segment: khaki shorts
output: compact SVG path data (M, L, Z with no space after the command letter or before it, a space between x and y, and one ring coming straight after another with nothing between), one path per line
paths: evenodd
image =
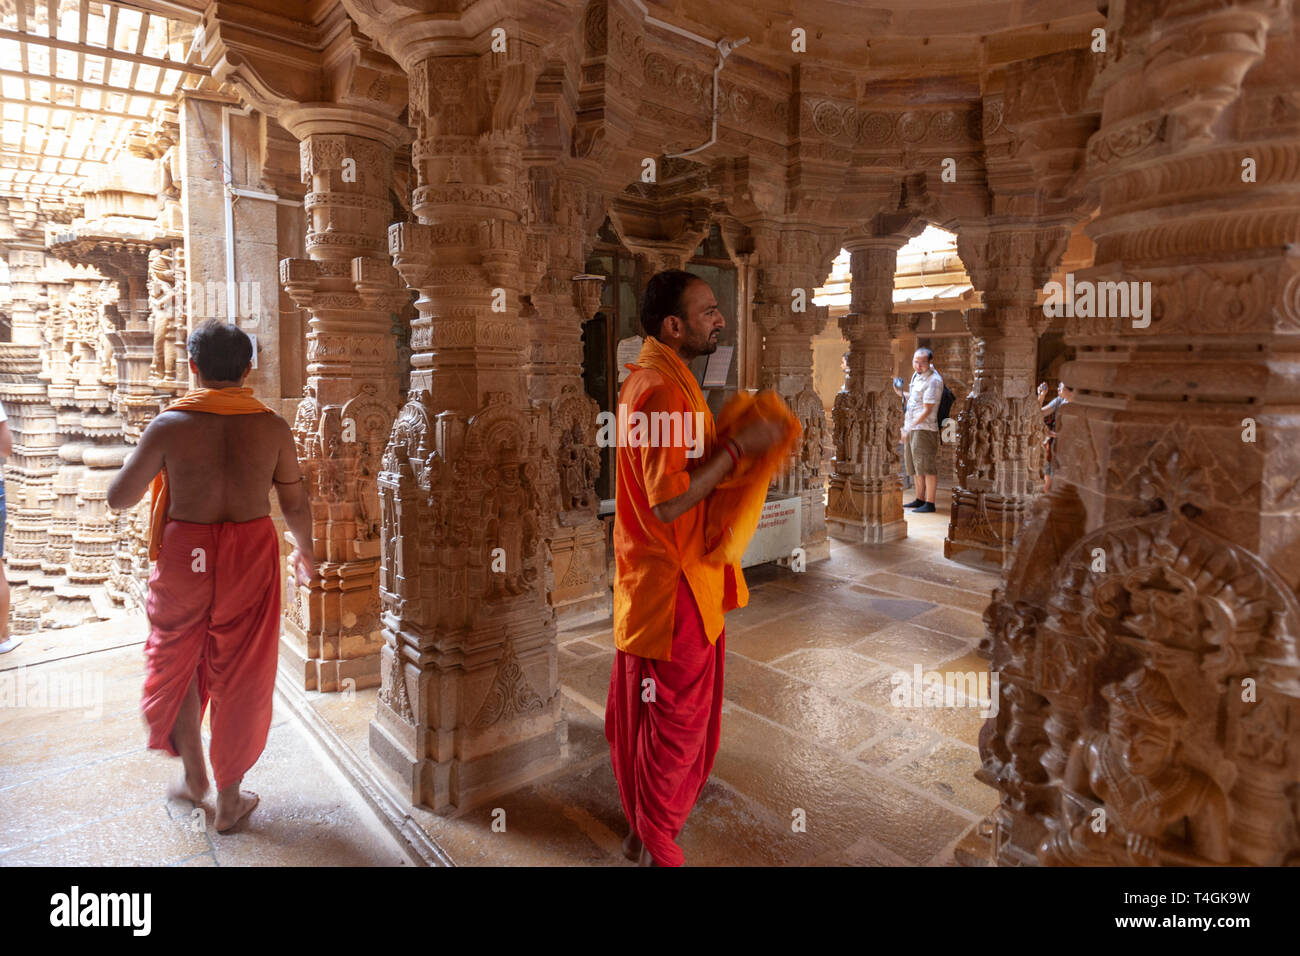
M938 430L914 430L909 432L904 445L904 456L907 473L912 476L923 475L937 475Z

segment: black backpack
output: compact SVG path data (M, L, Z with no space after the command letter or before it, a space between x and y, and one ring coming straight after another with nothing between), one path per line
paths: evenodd
M941 429L943 424L948 418L952 407L955 401L955 396L945 383L943 390L938 406L938 412L937 423Z

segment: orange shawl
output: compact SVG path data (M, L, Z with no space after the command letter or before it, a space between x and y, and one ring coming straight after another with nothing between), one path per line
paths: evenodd
M708 500L706 539L709 549L705 559L715 562L726 563L739 562L758 525L771 479L778 471L784 472L788 465L788 456L802 435L801 425L781 397L773 391L765 390L753 396L742 391L731 398L720 412L715 426L723 442L753 419L765 419L779 423L784 429L783 438L759 456L742 458L739 465L716 488Z
M180 410L196 411L222 415L239 415L261 413L273 413L273 411L254 397L252 387L214 389L202 388L191 390L168 406L165 411ZM149 560L156 560L161 548L163 530L168 518L170 502L166 470L164 466L150 483L151 502L150 509Z

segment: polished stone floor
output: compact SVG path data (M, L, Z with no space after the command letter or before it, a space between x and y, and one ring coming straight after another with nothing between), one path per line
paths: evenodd
M978 764L979 704L957 700L955 706L903 708L891 705L892 675L914 671L987 672L975 649L983 630L980 615L997 575L947 561L941 554L947 508L909 518L909 538L883 546L832 545L831 558L799 574L771 566L750 570L751 605L728 616L723 737L713 776L679 839L690 865L944 865L996 804L996 793L972 778ZM398 865L410 856L376 812L338 768L279 695L268 751L246 780L264 799L244 832L224 837L198 825L191 804L162 798L176 763L146 751L138 708L143 620L137 617L34 637L0 662L0 668L27 667L53 687L55 675L103 673L103 712L0 707L0 864L50 863ZM408 814L445 859L459 865L629 865L618 851L625 828L602 731L603 706L614 651L607 622L558 635L569 753L564 767L467 815ZM367 730L376 692L298 694L295 703L338 747L353 751L352 767L368 765ZM504 833L491 828L495 808L506 810Z
M772 566L749 570L751 605L728 616L722 743L712 777L679 839L689 865L950 865L959 842L972 842L976 824L997 805L996 793L972 778L979 764L976 743L982 720L977 706L908 709L891 706L891 676L920 664L924 671L988 672L986 662L974 652L983 631L980 614L998 577L946 560L942 553L947 507L935 514L910 516L908 539L882 546L832 545L832 557L799 574ZM563 770L465 815L453 818L416 810L411 817L454 863L465 865L629 865L618 850L626 830L603 736L603 709L614 650L607 623L560 633L560 663L570 754ZM375 691L351 696L307 694L308 701L350 747L364 756ZM506 810L506 832L492 831L492 809ZM795 810L802 810L806 831L794 833Z
M105 866L131 865L226 866L257 865L312 866L411 865L406 847L392 836L304 727L288 715L277 695L266 751L244 783L263 800L245 824L226 836L213 830L214 796L210 795L201 809L188 801L166 799L166 786L179 774L180 762L148 750L139 705L145 620L138 613L104 622L29 636L22 646L0 658L0 865Z

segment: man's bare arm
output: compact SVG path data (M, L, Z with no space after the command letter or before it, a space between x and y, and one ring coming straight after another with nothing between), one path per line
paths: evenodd
M13 447L12 435L7 420L0 423L0 459L6 459L12 455Z
M309 499L298 460L292 433L287 424L281 420L282 425L276 469L273 475L274 486L282 514L299 552L314 566L314 546L312 532L312 518Z
M153 479L164 466L163 442L161 432L165 425L156 419L146 427L135 449L109 485L107 492L107 503L110 508L120 511L131 508L143 497Z
M653 507L652 512L657 519L665 523L671 523L708 496L728 473L732 466L731 456L724 450L717 453L705 464L689 473L689 485L687 490L678 496Z
M707 463L689 473L689 485L685 492L652 508L652 512L657 519L669 524L711 494L732 468L733 463L724 446ZM756 419L743 426L732 438L740 454L744 456L761 454L781 439L784 430L779 424L763 419Z

